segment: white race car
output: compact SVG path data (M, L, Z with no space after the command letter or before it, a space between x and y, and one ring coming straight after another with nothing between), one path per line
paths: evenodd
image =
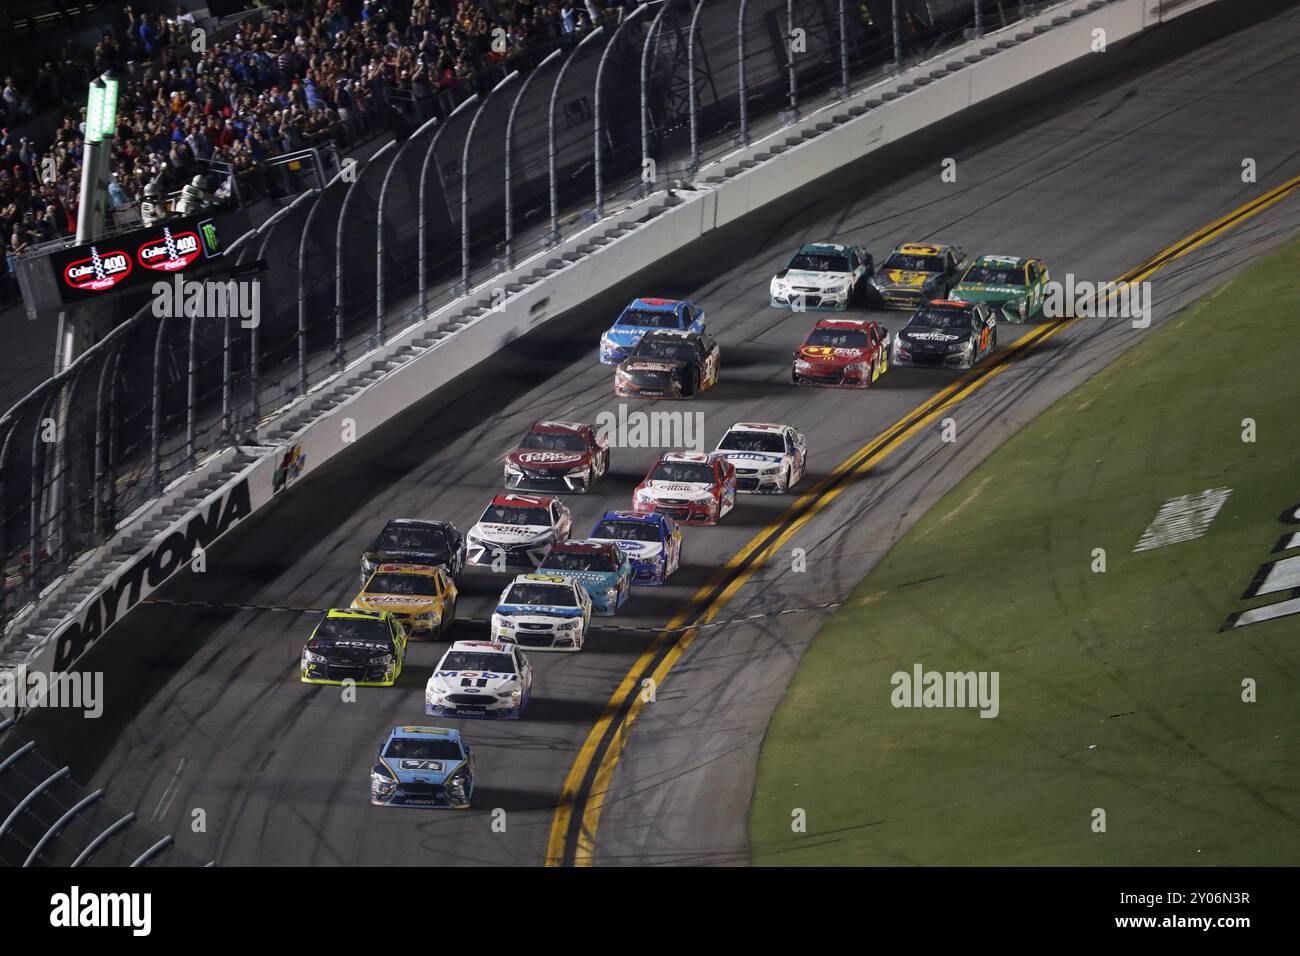
M491 620L491 633L494 641L513 643L525 648L540 650L576 651L582 649L592 612L591 598L583 585L575 579L556 575L520 574L502 593Z
M425 695L425 713L444 717L513 719L521 716L530 698L534 672L525 655L513 644L499 642L457 641L446 652L426 684Z
M482 566L498 566L499 560L506 567L537 567L554 544L569 538L572 520L569 510L559 499L550 496L506 493L496 496L484 512L478 523L469 529L466 538L466 563Z
M864 293L866 283L873 274L872 257L858 246L822 242L804 244L797 250L786 267L772 278L769 285L769 300L772 307L803 311L843 311Z
M767 423L743 423L733 423L719 442L715 451L723 456L735 467L737 492L785 493L805 476L807 457L806 439L799 431L788 425Z

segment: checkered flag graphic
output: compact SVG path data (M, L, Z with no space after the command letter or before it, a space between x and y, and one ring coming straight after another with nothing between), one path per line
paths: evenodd
M179 257L175 242L169 227L164 227L164 240L167 248L169 260L176 261Z
M105 279L105 272L102 260L98 252L97 247L91 246L91 254L92 264L97 281L101 281Z

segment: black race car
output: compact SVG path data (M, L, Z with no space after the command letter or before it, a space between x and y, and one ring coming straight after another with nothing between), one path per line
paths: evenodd
M363 587L379 564L444 565L453 577L459 576L465 565L466 547L464 537L451 522L414 519L390 519L363 554L361 560L361 583Z
M932 300L923 304L913 313L906 326L897 333L894 341L892 361L895 366L925 366L969 369L996 347L997 338L995 314L987 304L942 300Z
M618 365L615 374L615 394L621 397L647 397L684 398L694 396L717 383L720 360L720 348L707 332L659 330L651 332L642 337L633 352Z

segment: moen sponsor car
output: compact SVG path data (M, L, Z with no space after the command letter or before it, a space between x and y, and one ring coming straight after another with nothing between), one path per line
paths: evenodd
M785 493L806 475L807 441L801 432L789 425L766 423L742 423L732 424L720 441L716 449L735 469L736 491L759 493Z
M377 806L467 809L471 805L474 789L474 759L471 747L455 729L400 725L391 731L379 748L370 775L371 803Z
M303 682L319 684L342 684L345 680L353 682L355 686L392 686L401 673L407 648L407 635L402 625L388 611L347 609L330 609L314 630L303 649L300 662L300 678Z
M890 333L874 320L834 318L819 321L793 356L792 381L798 385L853 388L867 388L888 370Z
M570 541L554 546L537 570L539 574L568 578L576 581L586 589L592 601L593 614L601 615L615 615L628 598L632 576L632 565L626 554L614 542Z
M999 311L1003 320L1012 323L1024 323L1040 312L1044 303L1049 275L1046 267L1040 260L1017 257L987 255L977 258L950 292L948 298L955 301L982 302Z
M405 627L411 636L442 637L454 621L458 590L444 566L385 564L378 567L350 605L355 609L388 611Z
M662 585L680 565L682 546L682 533L673 519L665 514L628 511L606 511L586 540L614 543L627 555L632 567L632 584Z
M496 496L475 525L467 532L467 562L478 566L537 567L552 545L567 539L571 528L571 516L568 508L558 499L550 496L507 493Z
M936 300L927 303L916 310L905 327L895 336L893 364L970 369L979 360L993 351L997 344L996 321L993 311L985 304Z
M719 453L706 454L671 452L662 455L633 493L633 510L640 512L658 512L681 522L713 525L733 509L735 503L736 483L735 468Z
M158 271L173 272L185 269L199 257L201 249L198 233L191 231L186 231L173 234L171 228L165 226L162 237L147 241L140 246L136 257L144 268Z
M575 580L555 575L534 574L520 574L502 593L491 620L491 634L494 641L513 643L525 648L537 650L578 651L583 646L592 611L591 600L585 588Z
M463 536L453 524L441 521L395 518L388 521L362 554L361 563L361 582L363 586L381 563L444 566L454 578L463 570L466 557L466 544Z
M843 311L862 295L866 283L874 272L872 257L859 246L822 242L806 244L798 249L785 268L776 274L769 282L769 300L772 307L803 311Z
M125 251L111 250L101 254L96 247L91 246L91 257L68 264L64 271L65 282L73 288L84 291L103 291L112 288L127 278L132 271L132 259Z
M689 301L658 298L637 298L625 309L616 321L600 338L599 359L602 364L618 364L631 353L646 333L661 330L702 332L705 327L705 314L703 308Z
M911 310L930 299L943 298L956 281L966 263L965 253L957 246L945 244L904 243L897 246L869 283L871 298L885 307Z
M512 490L552 491L586 493L595 481L608 472L610 465L610 449L595 427L588 424L558 421L540 421L533 424L516 449L509 454L504 465L505 486Z
M459 641L453 644L444 655L426 684L425 695L426 714L443 717L515 719L522 716L530 697L533 681L533 669L527 658L517 645L503 642Z

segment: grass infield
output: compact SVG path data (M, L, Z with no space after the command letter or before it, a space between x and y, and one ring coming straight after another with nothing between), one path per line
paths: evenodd
M753 863L768 865L1295 865L1300 849L1300 614L1221 632L1229 614L1290 597L1241 598L1263 563L1300 553L1300 548L1272 553L1283 536L1300 530L1279 520L1300 506L1300 282L1300 242L1258 261L1238 278L1145 336L1140 344L1035 419L954 488L898 542L812 643L767 731L750 816ZM920 663L926 671L998 672L999 714L983 720L976 709L893 707L891 677ZM1167 500L1226 487L1231 494L1202 536L1134 553L1135 546ZM1245 680L1255 681L1257 702L1243 702ZM1255 442L1243 441L1244 418L1255 422ZM1105 550L1105 572L1092 570L1098 548ZM805 832L794 832L797 810L805 811ZM1105 832L1096 832L1097 808L1105 812Z

